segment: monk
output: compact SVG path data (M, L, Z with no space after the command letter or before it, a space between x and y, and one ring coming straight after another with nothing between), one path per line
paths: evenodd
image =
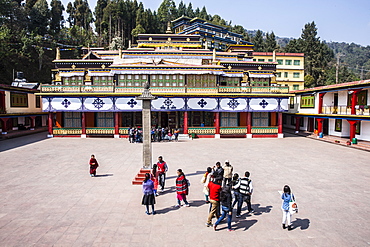
M89 162L90 166L90 175L91 177L95 177L96 176L96 172L98 165L99 167L97 160L96 160L94 155L91 155L91 158Z

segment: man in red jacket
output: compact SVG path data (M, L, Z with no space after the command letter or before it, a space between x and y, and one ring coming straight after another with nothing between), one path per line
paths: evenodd
M221 189L222 177L216 177L214 182L210 181L208 185L209 191L209 195L211 206L212 204L211 210L208 217L206 225L208 227L212 226L212 218L213 218L215 214L218 219L220 216L219 211L219 207L220 193Z
M167 170L168 172L168 167L166 162L164 161L162 156L160 156L158 157L157 168L158 174L159 184L161 187L161 192L163 192L165 184L166 174Z

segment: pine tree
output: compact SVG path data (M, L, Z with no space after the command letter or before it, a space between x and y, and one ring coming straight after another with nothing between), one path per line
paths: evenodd
M263 46L264 46L263 38L263 34L261 30L257 30L256 34L255 35L252 39L252 40L254 44L254 51L258 52L262 52L264 48Z
M31 10L30 13L30 31L43 36L47 33L47 29L49 22L50 15L50 11L48 7L48 4L46 0L38 0L34 5Z
M276 43L276 38L274 32L271 32L271 34L267 33L266 35L266 39L264 45L264 51L268 52L272 52L278 48L277 41Z
M52 0L51 3L51 9L50 28L50 32L54 34L58 34L60 31L62 27L64 18L63 15L64 7L61 1L59 0Z

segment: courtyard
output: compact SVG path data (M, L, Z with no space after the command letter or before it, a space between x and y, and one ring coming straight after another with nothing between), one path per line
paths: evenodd
M283 139L198 139L180 142L153 143L153 163L160 154L169 165L165 192L156 198L156 215L146 215L141 202L142 195L141 186L133 186L131 182L142 166L142 144L130 144L127 139L99 138L45 138L45 133L0 141L0 246L247 246L370 246L370 196L369 181L370 175L369 152L349 148L289 134ZM223 164L227 158L239 176L250 170L254 188L252 206L256 212L248 215L244 206L241 219L233 217L234 232L227 232L225 220L216 231L205 226L209 206L205 203L200 180L206 169L219 161ZM279 192L285 184L289 184L298 201L299 213L293 216L293 231L283 230L281 226L281 201ZM191 183L189 197L190 207L175 208L176 201L175 182L177 168L182 168ZM95 154L100 166L95 177L89 177L88 162L91 154Z

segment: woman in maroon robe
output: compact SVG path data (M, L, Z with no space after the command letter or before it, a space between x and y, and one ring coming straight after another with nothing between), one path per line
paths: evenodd
M89 162L90 166L90 176L92 177L94 176L95 178L96 174L96 170L99 165L98 164L97 160L96 160L94 155L91 155L91 158Z

